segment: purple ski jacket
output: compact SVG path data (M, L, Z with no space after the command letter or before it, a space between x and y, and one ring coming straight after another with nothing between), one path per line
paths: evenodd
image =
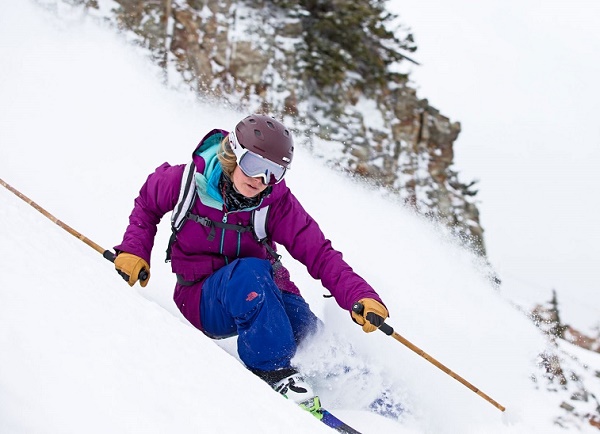
M334 249L317 224L304 209L283 181L273 186L271 193L265 197L258 207L270 206L266 227L273 249L277 243L284 246L293 258L304 264L312 277L320 280L343 309L350 310L354 302L364 298L372 298L381 301L374 289L343 260L342 253ZM188 219L181 229L172 245L171 260L172 271L181 279L195 284L175 284L174 301L188 321L202 331L199 305L202 285L205 279L217 270L237 258L254 257L274 261L263 245L256 241L252 232L239 233L235 231L217 228L215 239L209 240L210 228ZM138 256L150 263L151 253L158 224L163 216L173 210L178 200L185 165L172 166L165 162L147 178L136 199L122 243L114 247L117 252L127 252ZM231 224L246 225L250 223L252 209L226 213L217 185L222 170L216 155L219 143L228 133L222 130L212 130L201 141L193 154L193 160L196 167L196 190L198 197L191 211L196 215ZM291 281L288 270L282 266L274 274L275 283L283 291L299 294L297 286Z

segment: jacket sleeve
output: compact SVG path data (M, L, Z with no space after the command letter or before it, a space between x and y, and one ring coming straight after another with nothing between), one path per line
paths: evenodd
M333 248L330 240L326 239L318 224L304 209L287 186L286 190L281 198L273 204L269 216L268 229L274 242L283 245L292 256L306 266L309 273L313 278L321 280L324 287L329 290L341 307L350 311L353 303L363 298L372 298L382 302L375 290L344 261L342 253Z
M154 171L147 179L134 202L134 207L129 218L129 222L121 243L113 248L118 252L129 252L142 258L150 264L151 254L158 225L162 217L168 212L173 210L178 199L184 165L171 166L165 162Z

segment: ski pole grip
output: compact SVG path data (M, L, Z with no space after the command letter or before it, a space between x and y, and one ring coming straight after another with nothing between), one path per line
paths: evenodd
M117 255L113 252L109 250L105 250L103 253L103 257L111 262L115 263L114 262ZM148 278L148 274L146 270L142 269L138 275L138 279L139 281L143 281L147 279Z
M113 264L116 257L115 253L109 250L105 250L103 253L103 257L111 262L113 262Z
M386 334L387 335L391 335L395 332L394 331L393 327L390 326L384 322L379 326L379 330ZM361 304L363 303L355 302L352 307L352 311L360 315L362 315L364 310L364 306Z

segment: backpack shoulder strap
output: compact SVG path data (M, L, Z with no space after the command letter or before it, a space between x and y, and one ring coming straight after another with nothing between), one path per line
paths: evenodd
M252 224L256 238L260 242L269 237L268 236L266 228L269 209L269 205L262 208L257 209L252 212Z
M192 161L186 165L182 177L180 191L178 200L171 217L171 225L173 230L177 232L181 229L186 219L188 213L191 209L194 203L196 195L195 183L194 181L196 170L195 165Z
M187 217L193 206L196 198L195 177L196 170L194 162L192 161L185 166L182 176L180 190L178 200L173 210L171 217L171 224L172 232L167 249L165 262L169 262L171 259L171 247L178 233L187 219Z
M281 261L280 263L281 256L275 251L270 242L267 231L267 225L269 209L269 205L262 208L252 211L252 225L256 239L264 246L275 261L273 264L273 269L276 270L281 266Z

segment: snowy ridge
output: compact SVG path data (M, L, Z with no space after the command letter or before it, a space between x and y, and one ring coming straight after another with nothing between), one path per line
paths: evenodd
M129 288L100 255L4 189L0 193L0 433L163 433L234 432L257 433L332 432L273 392L235 360L235 340L211 341L182 320L171 299L173 279L163 258L169 231L167 218L159 227L152 263L152 278L147 288ZM308 276L302 265L284 257L294 280L325 325L325 331L300 349L296 361L314 383L326 406L362 432L457 433L540 433L565 432L551 423L559 410L555 397L534 387L529 376L537 371L536 358L548 345L537 329L488 284L471 254L449 243L432 227L379 194L332 173L300 148L288 181L292 189L351 265L377 289L390 309L394 329L517 414L512 423L505 423L497 409L407 349L379 332L366 336L334 302L323 298L321 285ZM212 127L229 128L244 114L190 103L189 98L161 89L151 67L115 37L83 19L61 27L29 3L0 5L0 37L10 44L0 44L0 177L81 233L107 248L120 242L134 198L146 175L165 160L185 163L198 140ZM381 394L395 412L390 419L367 411ZM597 355L589 354L588 362L600 365ZM363 235L356 244L355 231Z

